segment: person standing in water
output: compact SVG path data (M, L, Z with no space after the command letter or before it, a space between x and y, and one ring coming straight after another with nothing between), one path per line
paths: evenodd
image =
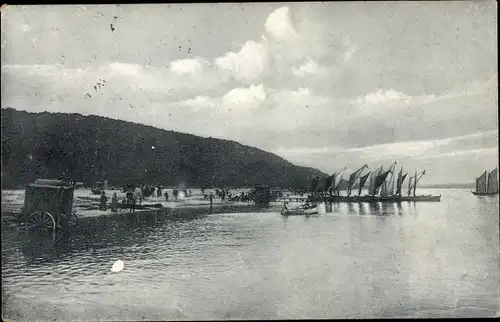
M109 198L105 195L105 191L103 190L101 191L100 202L99 209L102 211L106 211L106 203L108 199Z
M118 198L116 192L114 192L112 197L111 208L112 212L117 212L118 210Z
M140 202L141 190L138 184L134 190L134 198L135 204L139 202Z

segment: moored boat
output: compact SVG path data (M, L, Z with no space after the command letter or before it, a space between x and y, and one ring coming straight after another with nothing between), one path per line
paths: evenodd
M312 205L310 206L306 204L307 205L300 206L296 208L290 209L287 206L287 205L286 201L282 209L281 214L284 216L288 216L309 215L315 215L319 213L317 207L318 206Z
M361 175L363 170L368 167L366 164L351 174L348 182L347 195L340 195L337 183L338 174L336 173L326 179L324 188L319 185L319 179L313 182L311 193L307 200L318 203L322 201L329 202L359 202L366 203L391 202L395 203L404 202L441 202L441 195L416 195L416 187L422 177L426 174L425 170L419 173L415 169L415 175L408 178L408 192L407 196L402 196L403 184L409 173L403 173L402 166L398 174L396 171L396 160L390 167L385 169L383 165L373 171L369 171L366 175ZM358 195L353 197L351 194L356 182L358 182ZM361 192L367 182L368 195L361 195ZM342 174L345 168L339 173Z
M496 168L488 174L486 170L479 178L476 178L476 191L472 191L472 194L479 196L493 196L499 194L498 175L498 168Z
M324 200L328 202L359 202L363 203L388 202L395 202L393 203L402 202L440 202L441 198L441 195L428 195L406 196L400 196L396 195L390 196L377 196L366 195L362 196L336 196L328 197L316 200L317 201Z

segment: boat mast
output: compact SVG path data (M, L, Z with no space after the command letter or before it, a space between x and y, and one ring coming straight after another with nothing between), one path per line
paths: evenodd
M417 176L417 170L415 169L414 183L413 188L413 196L416 196L416 192Z
M409 180L408 189L408 196L410 196L412 191L412 188L413 176L410 176Z
M426 173L424 169L420 175L417 175L416 170L415 172L415 176L413 190L413 194L414 196L416 195L415 191L416 193L416 186L418 182L423 176Z

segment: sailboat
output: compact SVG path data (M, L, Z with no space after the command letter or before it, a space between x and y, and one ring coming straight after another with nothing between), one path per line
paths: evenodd
M425 170L419 173L415 169L415 174L410 177L408 172L404 174L402 166L398 174L396 171L396 160L389 168L385 169L383 165L374 170L362 175L363 170L369 166L365 165L350 175L348 183L348 191L346 195L341 195L338 193L339 185L342 175L346 168L325 179L325 186L320 188L316 188L316 191L321 190L324 194L311 196L312 202L365 202L369 203L388 202L393 202L397 203L402 202L440 202L441 195L436 196L432 195L416 195L416 187L422 177L426 174ZM486 191L498 191L498 172L496 170L490 173L491 180L491 184L487 185ZM403 184L408 176L408 194L403 196ZM353 186L359 181L358 191L358 195L353 195ZM368 191L368 195L361 195L362 190L366 186ZM317 187L317 182L313 182L313 186ZM327 191L331 193L328 197L326 194Z
M499 194L498 175L498 168L496 168L488 174L486 170L480 177L476 179L476 191L472 191L473 194L477 196L491 196Z
M347 195L350 196L352 191L352 189L356 182L358 180L362 173L365 168L368 168L368 165L364 164L366 165L364 165L356 171L350 175L348 183L348 190Z

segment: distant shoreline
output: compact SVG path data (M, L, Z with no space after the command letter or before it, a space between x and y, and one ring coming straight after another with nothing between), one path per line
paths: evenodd
M474 189L474 185L430 185L428 186L420 186L416 188L429 189Z

